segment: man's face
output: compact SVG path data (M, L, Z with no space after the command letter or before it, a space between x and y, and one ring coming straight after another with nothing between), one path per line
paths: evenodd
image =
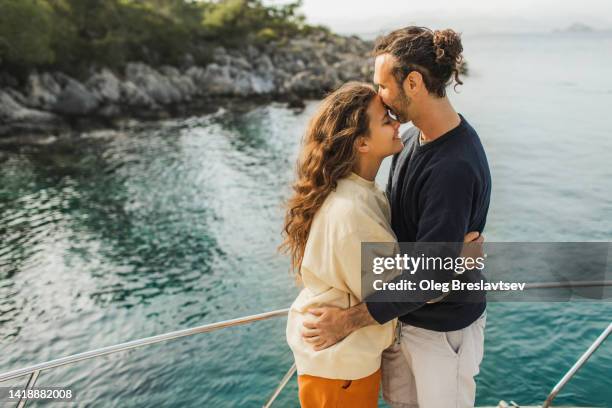
M375 58L375 66L373 83L377 86L379 95L382 99L384 104L388 107L400 123L405 123L411 120L409 112L409 108L411 101L404 91L403 87L398 84L393 72L396 60L391 54L381 54Z

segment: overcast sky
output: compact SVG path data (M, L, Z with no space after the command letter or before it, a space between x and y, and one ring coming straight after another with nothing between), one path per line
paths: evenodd
M597 29L612 30L612 0L590 0L570 1L548 0L422 0L304 0L302 10L310 23L327 25L337 32L367 34L414 23L435 28L451 27L465 33L516 32L548 32L557 28L564 28L576 22L587 24ZM270 0L270 2L285 2L281 0Z

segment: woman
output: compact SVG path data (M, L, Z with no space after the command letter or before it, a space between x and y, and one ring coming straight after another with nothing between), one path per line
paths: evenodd
M376 186L374 179L384 158L401 151L403 147L399 134L399 123L390 116L373 88L366 84L352 82L344 85L324 99L307 130L297 170L297 180L293 187L294 193L289 201L284 228L285 241L281 247L290 253L293 267L304 287L290 309L286 333L288 342L294 354L298 372L299 397L302 407L377 407L382 352L393 342L395 322L365 327L354 332L336 345L320 351L314 351L312 346L304 341L301 332L303 321L309 319L306 309L324 305L347 308L361 301L361 242L395 242L396 238L390 226L390 208L385 194Z

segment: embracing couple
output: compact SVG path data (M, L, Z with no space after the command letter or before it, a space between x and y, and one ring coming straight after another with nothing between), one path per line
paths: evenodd
M324 99L306 132L284 226L284 246L291 255L292 265L304 287L290 309L287 327L287 339L295 357L298 373L299 396L302 407L376 407L382 378L383 397L391 407L420 408L472 407L475 400L475 377L483 356L486 301L462 301L460 295L452 294L442 301L372 302L361 294L361 242L472 242L481 243L490 199L491 179L486 157L478 135L465 118L456 112L446 96L446 88L453 80L458 83L462 49L460 36L452 30L434 31L421 27L405 27L379 39L375 46L375 87L361 83L347 83ZM386 192L381 191L374 182L383 158L394 155ZM409 121L415 125L400 136L399 125Z

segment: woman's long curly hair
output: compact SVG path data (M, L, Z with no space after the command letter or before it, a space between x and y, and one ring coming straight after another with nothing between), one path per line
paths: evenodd
M361 136L367 137L369 133L369 123L367 110L376 93L370 85L357 82L348 82L325 98L310 123L304 137L302 150L297 165L297 178L293 186L293 196L288 200L283 232L284 241L279 248L284 252L290 252L292 269L299 277L306 244L314 216L330 193L336 188L338 181L351 173L356 161L356 141Z

